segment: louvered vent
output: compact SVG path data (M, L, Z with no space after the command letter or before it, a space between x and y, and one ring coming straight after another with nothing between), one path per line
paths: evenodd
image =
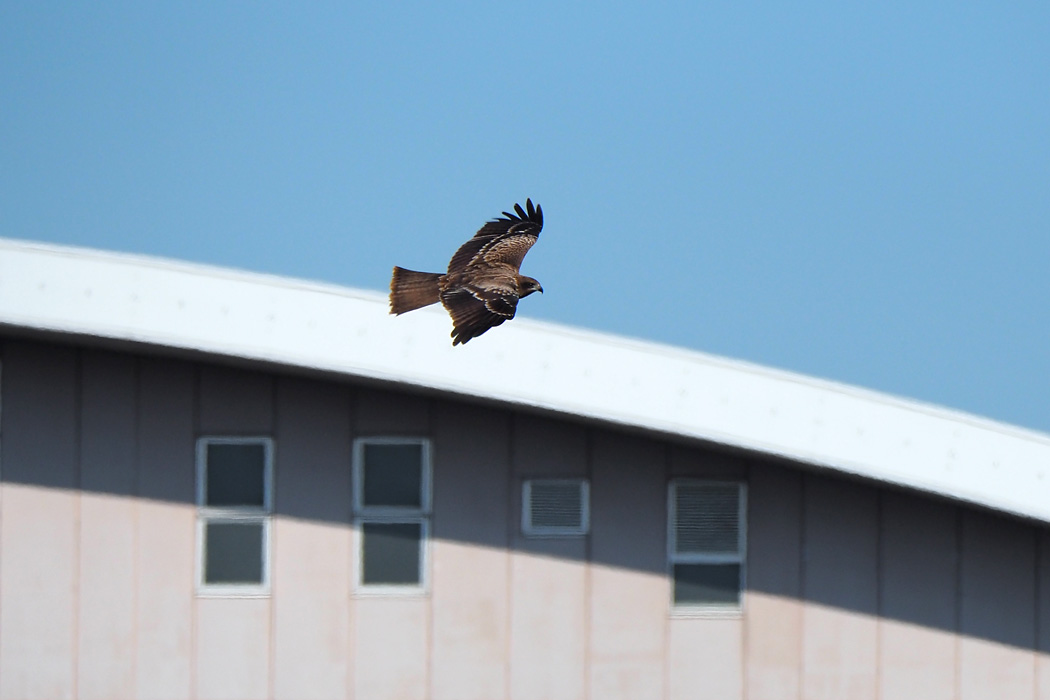
M740 487L736 484L712 483L677 483L675 490L675 552L679 554L737 554L740 548Z
M523 493L523 529L526 534L537 535L581 535L586 533L588 526L588 500L587 483L583 480L530 480L525 482Z

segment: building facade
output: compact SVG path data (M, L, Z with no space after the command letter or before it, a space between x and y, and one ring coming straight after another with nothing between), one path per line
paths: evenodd
M638 364L616 363L619 385L605 378L577 398L545 406L524 392L545 380L529 375L518 401L491 377L450 387L427 379L405 353L430 351L431 317L386 338L381 300L349 311L337 367L282 349L290 324L304 335L331 327L331 289L291 290L315 295L292 305L274 280L73 251L10 244L0 257L0 698L752 698L1050 698L1050 529L1042 477L1050 450L1047 437L869 394L734 366L732 380L711 381L724 364L642 350ZM704 435L629 414L650 401L680 412L689 400L707 402L728 421ZM560 329L524 328L551 372L571 372ZM522 336L473 350L468 364L513 361ZM440 382L461 372L462 354L434 360ZM250 337L251 352L211 345L231 337ZM213 318L224 319L225 331L195 334ZM787 402L780 380L809 393ZM157 322L158 308L192 317ZM618 341L597 338L592 358ZM670 387L648 371L676 372Z

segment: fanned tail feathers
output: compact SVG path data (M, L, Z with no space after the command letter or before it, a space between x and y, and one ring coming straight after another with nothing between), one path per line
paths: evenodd
M427 306L438 302L440 290L439 281L441 277L441 273L431 273L409 270L394 266L390 289L390 314L399 314Z

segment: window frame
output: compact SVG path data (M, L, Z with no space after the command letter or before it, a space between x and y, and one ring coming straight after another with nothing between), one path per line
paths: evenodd
M667 508L667 571L670 588L669 604L672 616L681 617L739 617L744 613L747 585L747 482L742 480L688 477L672 479L668 485ZM682 484L696 484L714 486L735 486L738 491L737 529L738 533L737 553L733 554L721 553L676 553L676 524L677 516L676 499L677 487ZM674 568L676 564L735 564L739 566L738 602L734 604L702 603L677 604L674 599Z
M522 483L522 498L521 502L522 512L521 519L522 535L531 538L552 538L585 537L590 533L590 508L589 479L581 477L539 477L524 479ZM581 521L580 526L576 528L568 527L533 525L532 520L531 495L533 484L537 483L544 484L566 484L571 483L580 485L580 499Z
M354 440L352 454L352 503L355 525L352 538L356 568L353 585L354 594L361 597L378 596L418 596L428 594L430 583L430 533L432 509L432 446L429 438L417 436L399 436L382 435L358 437ZM421 446L420 507L402 506L367 506L363 503L364 463L365 447L370 444L389 445L415 444ZM419 567L420 577L419 584L364 584L364 530L362 526L368 523L393 524L420 524Z
M195 456L196 464L196 502L197 508L195 542L195 593L201 597L265 597L270 595L271 585L271 564L275 447L273 438L268 436L243 436L209 435L199 437L196 442ZM209 506L205 504L207 489L207 448L211 444L262 445L264 457L263 472L263 503L261 507L251 506ZM262 526L261 583L207 583L204 579L206 558L206 528L208 523L258 523Z

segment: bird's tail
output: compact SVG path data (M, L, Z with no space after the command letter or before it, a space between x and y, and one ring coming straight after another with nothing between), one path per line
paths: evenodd
M413 271L394 266L390 289L390 314L400 314L439 302L440 289L439 282L442 274Z

